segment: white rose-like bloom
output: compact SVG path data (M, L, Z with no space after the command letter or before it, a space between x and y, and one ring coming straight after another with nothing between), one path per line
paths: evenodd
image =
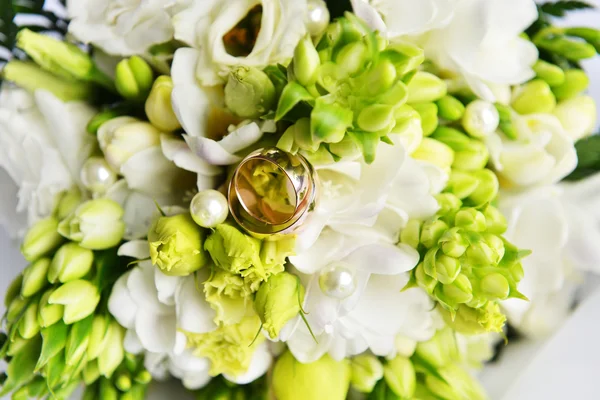
M207 1L194 1L190 6L174 17L175 37L197 50L196 76L202 85L211 86L223 83L232 67L240 65L262 68L280 63L286 64L293 55L294 49L306 32L305 21L307 6L306 0L233 0L229 1L209 0ZM227 52L223 38L257 6L262 7L259 32L251 52L245 56L236 57Z
M119 278L113 287L108 306L111 313L127 331L124 342L125 351L135 354L145 353L145 366L156 379L164 379L170 374L182 380L186 388L194 390L205 386L212 378L209 374L210 362L207 358L195 356L186 346L187 340L181 330L193 333L206 333L218 328L214 322L215 312L206 301L203 292L197 289L196 280L201 282L207 279L210 272L208 268L186 277L174 277L165 275L148 260L140 262L128 272ZM263 375L271 365L272 359L265 342L256 349L248 372L237 377L227 376L228 380L241 384L247 383ZM119 250L119 255L144 260L150 258L147 241L132 241L123 245Z
M355 14L366 22L373 29L382 33L388 38L392 39L407 35L416 35L444 27L453 18L453 10L456 0L421 0L417 1L411 0L350 0Z
M79 176L82 165L95 149L95 138L87 133L86 126L96 111L83 102L63 102L47 91L37 91L32 95L21 89L4 84L0 93L0 168L14 183L5 180L0 191L0 221L10 234L19 235L35 222L50 215L54 209L57 194L79 184Z
M348 237L328 229L321 234L318 241L308 250L289 259L298 270L306 290L304 306L307 320L317 340L313 339L304 323L298 318L289 322L284 328L280 336L300 362L313 362L326 353L338 360L370 350L378 356L391 356L397 351L394 343L397 334L420 341L429 339L435 331L435 319L431 301L425 292L418 288L401 291L409 279L408 271L415 267L419 259L418 253L408 246L365 241L361 239ZM352 295L342 300L326 296L319 286L319 272L330 265L342 265L354 274L356 289Z
M172 39L174 31L171 20L172 16L186 4L189 0L67 0L67 8L70 19L69 30L79 41L91 44L102 49L108 54L125 56L145 54L152 45L166 42Z
M521 116L514 114L513 119L518 137L514 140L508 138L501 132L496 132L486 138L486 144L490 153L490 159L501 180L510 187L520 188L556 183L573 171L577 164L577 156L573 141L561 124L557 117L549 114L534 114Z

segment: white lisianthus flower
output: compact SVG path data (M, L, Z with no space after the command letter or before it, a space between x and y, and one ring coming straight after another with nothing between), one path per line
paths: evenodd
M313 247L289 259L299 272L306 289L304 305L307 321L316 337L317 341L312 338L307 328L299 318L291 321L285 326L280 336L298 360L305 363L315 361L328 352L335 360L359 354L369 349L375 354L381 356L391 356L396 352L395 339L399 334L420 341L429 339L435 331L431 300L421 289L401 291L408 282L409 276L406 272L415 267L419 259L418 253L408 246L371 242L346 236L328 229L323 232ZM334 265L341 266L353 274L356 289L349 297L342 299L327 296L319 284L319 272Z
M144 54L153 45L166 42L173 38L174 29L170 18L183 7L189 0L67 0L67 8L70 19L69 30L79 41L91 44L103 50L108 54L126 56Z
M316 169L320 183L320 202L299 234L297 242L300 250L309 248L317 239L323 228L327 226L334 230L348 235L362 237L366 235L388 243L397 243L399 236L399 232L411 218L424 219L434 214L439 208L434 196L444 188L448 176L442 170L428 163L417 162L406 153L400 135L390 135L395 145L381 143L377 150L377 156L373 164L367 164L362 161L344 161L329 165L317 166Z
M124 342L125 351L135 354L145 353L145 366L156 379L165 379L170 374L181 379L186 388L194 390L205 386L211 379L209 358L195 356L187 347L187 339L183 331L194 333L208 333L218 328L214 321L215 313L206 300L203 292L197 289L196 280L201 282L207 279L210 271L206 268L195 274L184 277L175 277L165 275L149 261L149 250L147 241L132 241L123 245L119 250L119 255L143 260L121 277L115 284L109 300L109 311L127 331ZM239 376L226 376L229 380L242 385L262 376L270 366L272 359L265 342L256 350L247 373Z
M175 37L196 50L197 57L194 65L199 83L206 86L213 86L223 83L232 67L240 65L262 68L280 63L285 64L290 60L297 44L306 32L305 17L307 10L306 0L254 0L250 1L240 0L228 1L211 0L207 1L196 1L174 17ZM246 39L249 43L241 43L246 49L244 54L231 54L228 50L224 39L228 33L247 17L249 25L256 24L253 28L259 30L257 34L250 29L245 32L250 34Z
M453 18L453 10L456 0L423 0L416 2L412 0L350 0L355 14L362 19L373 29L382 33L388 38L392 39L407 35L416 35L444 27Z
M0 166L17 187L18 191L13 190L13 184L8 181L3 183L0 197L1 215L8 219L0 221L10 234L22 234L27 227L52 213L56 202L56 195L80 183L79 176L82 165L95 149L95 138L86 132L86 125L95 113L94 109L82 102L63 102L47 91L37 91L32 95L25 91L5 84L0 93Z
M514 113L513 118L517 134L517 139L508 139L502 132L495 132L486 138L486 144L490 153L490 159L502 182L510 188L519 188L556 183L573 171L577 164L577 155L572 139L555 116L547 114L533 114L520 116Z

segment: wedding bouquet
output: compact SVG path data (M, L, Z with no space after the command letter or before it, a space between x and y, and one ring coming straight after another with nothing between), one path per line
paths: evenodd
M487 398L475 374L509 338L508 327L523 335L551 334L569 311L579 278L600 265L600 213L594 205L600 194L600 136L590 136L596 126L596 104L585 92L590 82L580 63L600 52L600 29L553 25L564 13L592 7L577 0L536 5L532 0L362 0L342 1L302 0L67 0L65 5L14 1L0 5L4 65L0 98L0 165L17 186L2 188L0 221L21 243L22 256L30 263L7 290L0 348L7 369L0 377L0 397L66 399L82 385L85 399L143 399L150 381L175 377L199 399L435 399L458 400Z

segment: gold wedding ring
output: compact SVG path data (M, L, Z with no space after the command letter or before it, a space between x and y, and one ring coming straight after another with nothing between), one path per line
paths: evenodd
M292 233L299 227L308 215L314 209L317 198L317 187L316 176L312 167L308 161L300 155L294 155L275 148L267 148L254 151L242 160L235 170L229 185L228 194L228 201L231 214L241 227L255 236L262 237Z

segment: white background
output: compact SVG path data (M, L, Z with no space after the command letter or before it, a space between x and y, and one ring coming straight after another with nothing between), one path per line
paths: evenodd
M600 391L596 389L600 373L600 340L600 319L595 311L600 307L600 294L597 294L594 304L590 303L579 310L577 316L569 324L546 343L524 342L510 345L499 363L490 367L482 376L483 381L493 399L518 400L546 400L570 398L588 399L600 398ZM18 249L18 244L12 241L4 230L0 227L0 299L3 299L7 287L12 280L26 265ZM585 25L600 28L600 11L575 13L564 23L568 25ZM590 91L600 105L600 57L585 64L592 81ZM157 388L152 399L174 398L181 399L182 393L174 393L173 389ZM0 190L6 190L7 182L0 182ZM4 313L4 300L0 304L0 316ZM600 6L600 0L589 1Z

